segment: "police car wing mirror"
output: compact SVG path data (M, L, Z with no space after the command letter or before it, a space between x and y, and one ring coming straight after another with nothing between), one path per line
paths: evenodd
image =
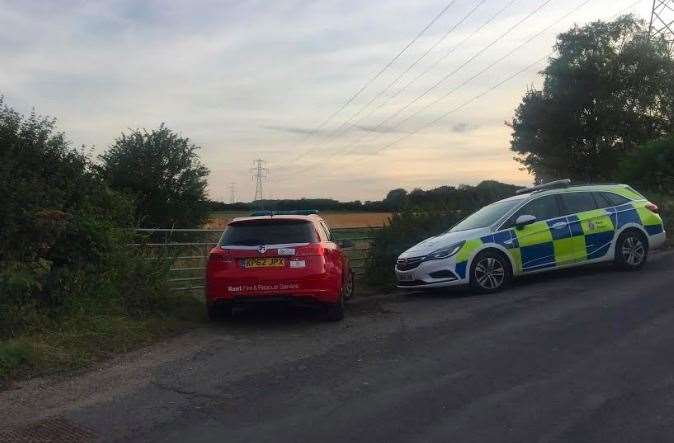
M527 225L534 223L536 221L536 217L532 215L525 215L527 214L518 216L515 222L515 225L517 229L522 229Z

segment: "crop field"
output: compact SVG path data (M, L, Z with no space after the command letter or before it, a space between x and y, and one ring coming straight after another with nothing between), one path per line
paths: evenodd
M319 213L326 221L330 227L338 229L345 228L368 227L377 228L383 226L389 217L391 213L369 212L331 212L328 211ZM249 215L249 212L214 212L205 226L208 229L217 229L224 228L229 221L234 218Z

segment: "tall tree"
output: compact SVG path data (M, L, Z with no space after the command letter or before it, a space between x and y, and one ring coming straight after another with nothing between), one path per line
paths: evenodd
M545 78L542 90L530 89L524 96L512 121L507 124L512 127L511 149L517 154L516 159L540 181L556 178L570 178L582 181L610 180L615 178L618 164L625 155L635 151L640 144L672 132L674 128L674 62L664 39L649 39L645 23L628 14L612 22L595 22L559 35L555 46L556 54L542 72Z
M46 259L58 265L74 261L90 262L94 254L105 249L105 245L95 243L102 232L101 224L109 223L122 227L129 219L130 209L123 200L109 191L93 171L92 165L86 155L69 144L65 135L55 129L55 119L40 116L33 112L26 117L11 109L0 95L0 181L2 188L0 195L0 272L6 262L13 261L33 262L40 258Z
M197 153L199 147L191 143L189 139L182 137L162 124L158 129L150 131L144 130L135 130L128 134L122 134L101 157L102 163L101 169L111 187L132 197L135 201L136 215L139 225L144 227L179 228L199 227L206 221L209 209L206 192L208 169L201 164Z

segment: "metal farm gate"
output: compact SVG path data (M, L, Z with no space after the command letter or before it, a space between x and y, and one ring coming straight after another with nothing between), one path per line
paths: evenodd
M193 291L203 289L204 285L205 269L209 251L218 243L223 230L203 229L135 229L138 240L130 246L144 249L148 259L166 259L171 261L170 276L171 289L175 291ZM353 246L343 249L350 259L353 270L357 277L363 275L365 262L369 248L374 237L373 228L344 228L331 230L334 241L349 240L353 242Z

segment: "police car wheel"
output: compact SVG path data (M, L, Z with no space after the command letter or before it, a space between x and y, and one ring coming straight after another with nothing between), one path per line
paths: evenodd
M478 255L473 261L471 266L470 283L471 288L476 292L483 293L489 293L496 292L504 288L510 281L512 277L512 273L508 259L498 252L487 251Z
M634 230L629 230L624 232L620 235L616 244L615 261L619 268L627 270L636 270L642 267L646 263L648 252L648 242L641 232Z

